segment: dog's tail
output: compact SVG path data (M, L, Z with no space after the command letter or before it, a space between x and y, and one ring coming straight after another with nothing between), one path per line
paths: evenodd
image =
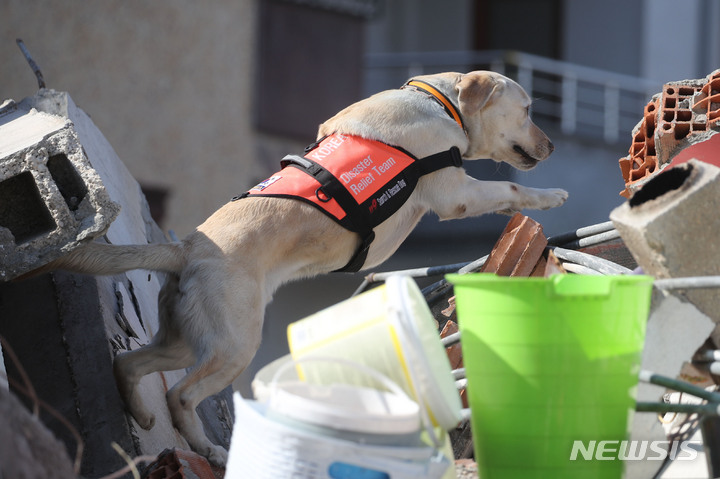
M56 270L63 270L78 273L101 275L113 275L136 269L143 269L173 273L179 273L185 265L185 252L183 243L178 242L141 245L113 245L93 242L80 247L65 255L39 268L21 276L15 279L21 280L36 276L40 274Z

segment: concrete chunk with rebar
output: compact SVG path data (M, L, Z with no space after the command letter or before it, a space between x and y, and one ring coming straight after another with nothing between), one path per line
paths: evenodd
M610 217L634 257L645 272L659 279L698 276L720 275L720 243L716 240L720 227L720 218L717 214L720 209L720 168L694 159L686 163L666 170L654 176L624 204L612 211ZM716 289L692 289L680 293L716 323L720 323L720 295ZM713 338L720 341L720 335L717 328Z
M110 199L99 177L88 160L71 121L64 117L41 112L24 103L19 105L7 100L0 108L0 281L6 281L37 268L57 258L80 245L103 234L118 214L120 207ZM51 99L53 92L44 90L39 93L46 100Z

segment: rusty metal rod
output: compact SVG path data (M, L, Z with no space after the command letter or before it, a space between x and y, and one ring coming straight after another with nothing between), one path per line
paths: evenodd
M45 80L41 71L39 67L36 63L31 56L29 51L26 47L22 39L18 38L16 42L21 51L36 77L38 84L39 89L43 89L46 88Z

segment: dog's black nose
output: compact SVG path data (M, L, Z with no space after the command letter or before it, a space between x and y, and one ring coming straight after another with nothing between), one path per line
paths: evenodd
M548 140L548 154L551 154L554 150L554 143L553 145L552 141Z

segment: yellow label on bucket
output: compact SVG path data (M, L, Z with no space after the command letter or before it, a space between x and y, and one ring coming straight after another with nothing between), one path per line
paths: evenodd
M435 321L422 293L410 277L389 278L386 284L337 304L290 325L287 329L291 355L294 360L313 357L340 358L372 368L392 380L427 411L428 423L441 426L445 430L455 427L460 420L461 404L448 359L439 337ZM373 387L379 386L344 365L342 361L305 361L296 365L299 378L308 382L325 385L336 383Z
M411 392L410 377L398 333L387 314L387 294L385 286L382 286L335 305L288 326L288 339L291 355L296 360L307 356L338 357L368 366L387 376L407 392ZM309 380L324 384L333 382L356 383L369 386L368 379L355 371L323 361L301 363L296 366L299 378L304 381Z

